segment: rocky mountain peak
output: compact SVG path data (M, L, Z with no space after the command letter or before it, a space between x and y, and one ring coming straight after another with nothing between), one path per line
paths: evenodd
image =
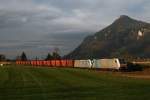
M150 24L142 21L136 20L125 15L121 15L118 19L113 22L112 24L98 32L97 32L91 36L86 37L82 43L72 52L68 55L65 57L76 59L86 59L95 58L118 57L118 58L122 57L126 57L130 56L135 57L150 57L150 44Z

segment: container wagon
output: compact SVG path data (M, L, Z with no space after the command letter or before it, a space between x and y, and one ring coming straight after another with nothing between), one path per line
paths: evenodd
M92 68L92 65L91 60L75 60L74 63L74 67L77 68Z
M92 68L105 69L115 69L119 70L121 66L120 61L119 63L119 59L115 58L111 59L103 59L93 60L93 64Z

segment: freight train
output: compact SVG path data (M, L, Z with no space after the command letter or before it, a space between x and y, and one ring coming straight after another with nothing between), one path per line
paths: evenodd
M66 67L81 68L97 69L113 69L118 70L126 67L126 63L122 60L115 58L111 59L101 59L85 60L46 60L48 61L44 60L39 60L23 61L16 61L16 64L19 65L30 65L36 67L36 66L40 66L43 67L41 66L54 67L58 67L62 68Z

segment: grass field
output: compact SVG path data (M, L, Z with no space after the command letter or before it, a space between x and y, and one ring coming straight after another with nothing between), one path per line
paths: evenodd
M124 77L116 75L114 75L111 73L104 73L96 71L68 68L63 69L55 68L36 68L13 66L9 66L4 68L0 68L0 100L149 100L150 98L150 80L138 79Z

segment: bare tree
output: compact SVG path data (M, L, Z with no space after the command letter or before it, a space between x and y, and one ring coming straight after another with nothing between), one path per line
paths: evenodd
M60 49L58 48L54 48L54 50L52 54L54 60L55 59L61 59L60 53Z
M53 57L49 52L45 60L52 60L53 58Z

